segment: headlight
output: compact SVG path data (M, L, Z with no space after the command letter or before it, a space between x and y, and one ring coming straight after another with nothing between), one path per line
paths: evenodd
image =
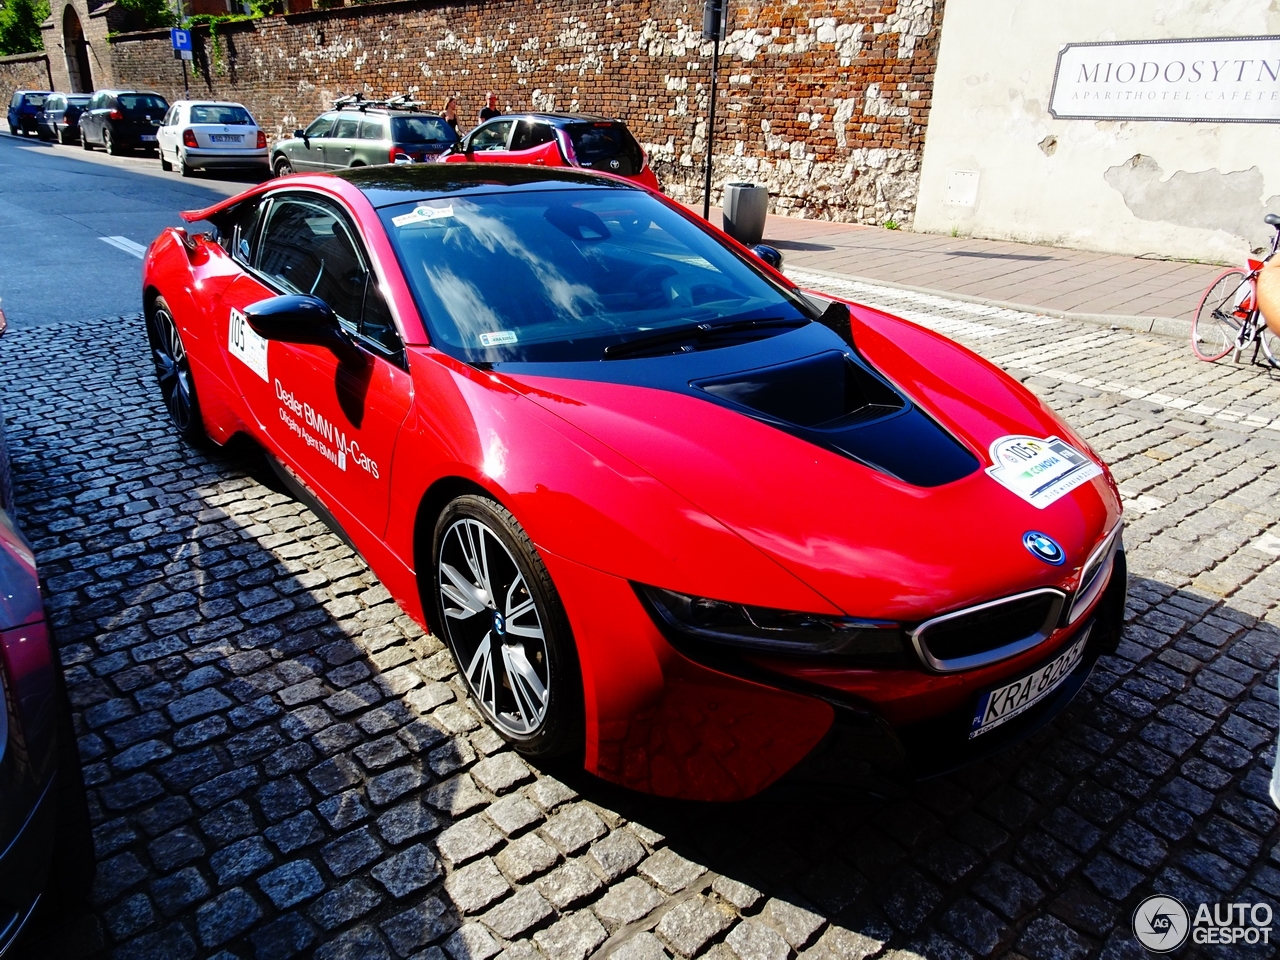
M1119 522L1103 540L1085 563L1068 618L1068 623L1074 623L1091 606L1108 582L1116 553L1122 548L1122 533L1123 523Z
M686 595L659 588L636 585L637 592L650 611L669 634L742 650L764 653L828 657L853 658L869 666L901 666L909 663L901 626L895 622L829 616L746 605Z

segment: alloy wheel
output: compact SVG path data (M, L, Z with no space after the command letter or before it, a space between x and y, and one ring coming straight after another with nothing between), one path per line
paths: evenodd
M543 621L522 570L497 533L474 517L455 520L441 539L438 576L444 625L471 693L491 720L511 737L526 738L538 732L546 718L551 695L549 660Z
M194 392L189 361L178 331L176 324L166 308L158 305L153 311L149 321L152 326L152 357L163 400L173 421L179 432L185 433L190 430L193 420L193 398Z

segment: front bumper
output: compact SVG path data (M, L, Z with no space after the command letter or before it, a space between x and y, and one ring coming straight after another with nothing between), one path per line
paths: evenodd
M583 675L587 730L586 768L603 778L640 791L687 799L726 801L750 797L778 781L840 783L871 789L937 775L1004 749L1040 729L1062 711L1082 687L1098 657L1114 651L1121 633L1126 582L1123 554L1119 554L1107 588L1093 610L1045 650L1014 661L983 689L1007 682L1056 657L1083 629L1093 628L1082 659L1055 692L1003 726L969 740L977 692L958 674L935 676L916 671L908 685L899 681L906 670L884 675L884 689L867 688L862 696L782 673L741 657L704 656L662 634L627 582L543 552L543 556L564 600L578 647Z

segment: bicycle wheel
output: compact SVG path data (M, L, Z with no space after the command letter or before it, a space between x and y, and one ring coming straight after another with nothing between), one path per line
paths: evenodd
M1250 298L1251 290L1247 272L1240 268L1232 268L1219 275L1210 286L1200 301L1191 329L1191 344L1194 355L1205 361L1215 361L1223 357L1234 348L1243 320L1238 311L1250 309L1252 305L1244 302Z

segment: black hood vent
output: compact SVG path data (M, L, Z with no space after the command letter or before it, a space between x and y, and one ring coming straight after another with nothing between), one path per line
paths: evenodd
M832 350L780 364L690 382L690 386L805 439L865 463L913 485L929 487L945 484L974 472L979 466L977 459L939 425L849 352Z

